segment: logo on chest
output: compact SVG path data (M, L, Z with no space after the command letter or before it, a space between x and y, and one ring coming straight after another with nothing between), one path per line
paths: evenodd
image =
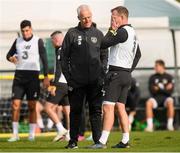
M96 42L97 44L97 38L95 37L91 37L91 42L95 44Z
M24 45L24 49L29 50L31 47L31 45Z
M167 84L168 82L168 80L166 79L164 79L162 80L163 84Z

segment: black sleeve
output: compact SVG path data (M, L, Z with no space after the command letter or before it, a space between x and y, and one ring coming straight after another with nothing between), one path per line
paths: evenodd
M71 37L69 32L67 32L63 41L61 55L61 63L62 71L68 83L70 79L70 59L69 61L70 55L70 51L71 41Z
M168 85L170 83L172 83L173 87L171 90L164 89L166 90L162 91L164 92L164 94L168 95L168 96L172 94L174 89L174 78L170 75L168 73L167 77L168 81Z
M109 30L103 39L102 43L101 44L101 48L104 49L109 48L107 47L113 46L119 43L122 43L126 41L128 37L128 34L126 30L127 29L122 28L118 29L119 30L113 32L112 30Z
M39 50L39 54L42 62L43 68L44 77L45 76L49 75L48 74L48 63L46 50L44 46L44 43L42 39L39 39L38 44Z
M141 57L141 53L139 45L138 45L135 57L133 61L133 66L132 64L131 72L135 69Z
M167 88L162 89L160 88L157 93L159 94L163 94L167 96L170 96L172 94L174 87L173 81L173 77L172 76L168 74L169 75L164 75L164 79L165 78L168 80L168 84L171 83L173 84L173 88L170 90L165 89Z
M59 79L61 75L61 62L59 50L56 50L56 55L55 59L56 57L56 62L54 74L55 75L54 80L55 81L53 81L55 85L59 82Z
M154 90L154 85L155 87L154 82L154 77L152 75L149 80L149 85L148 83L150 93L151 95L155 95L157 92L158 91Z
M100 49L100 57L102 65L104 71L105 73L107 69L108 57L108 49ZM101 37L103 40L103 33L101 33Z
M160 89L159 92L160 93L164 94L165 95L170 96L172 94L173 90L174 89L168 90L164 89Z
M101 59L102 66L104 71L106 72L107 68L108 58L108 49L101 49L100 59Z
M159 89L158 92L158 94L163 94L167 96L170 96L172 94L173 90L174 89L169 90L165 89Z
M15 54L16 54L16 40L15 40L9 51L6 56L6 58L9 62L9 58Z

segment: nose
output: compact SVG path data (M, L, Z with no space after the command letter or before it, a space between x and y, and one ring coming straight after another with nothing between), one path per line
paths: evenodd
M89 22L89 18L85 18L85 22L88 23Z

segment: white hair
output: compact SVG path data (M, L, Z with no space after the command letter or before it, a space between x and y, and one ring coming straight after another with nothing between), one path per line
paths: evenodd
M87 9L91 11L90 7L88 5L84 4L80 5L77 9L77 14L79 18L81 11L86 9L87 11Z

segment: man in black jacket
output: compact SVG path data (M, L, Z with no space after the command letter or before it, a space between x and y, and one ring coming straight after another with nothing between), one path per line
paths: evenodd
M70 135L71 139L66 147L67 148L78 148L77 144L78 138L79 126L81 122L81 116L83 105L85 96L89 105L90 123L91 122L94 144L99 143L99 139L101 134L101 121L102 91L103 79L106 67L107 61L107 54L108 54L107 50L101 50L100 47L103 36L102 32L95 27L92 22L92 14L88 5L82 5L78 7L77 11L80 22L77 27L69 29L65 37L62 47L62 69L68 84L69 88L69 99L71 111L70 112Z

